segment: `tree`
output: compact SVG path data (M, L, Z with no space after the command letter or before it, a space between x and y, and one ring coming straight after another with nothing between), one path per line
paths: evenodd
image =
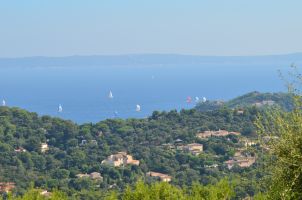
M262 142L262 146L269 147L271 155L272 161L269 167L272 172L271 182L269 188L268 199L301 199L302 195L302 109L302 101L301 94L297 85L302 84L302 76L294 66L293 70L290 74L291 81L287 83L289 90L293 97L294 101L294 107L292 111L288 112L284 112L280 109L276 108L265 113L267 115L259 116L256 125L261 138L265 136L266 140Z

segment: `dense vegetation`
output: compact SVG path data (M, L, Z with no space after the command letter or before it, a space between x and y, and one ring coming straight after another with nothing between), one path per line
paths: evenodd
M120 193L114 191L110 192L99 198L103 198L106 200L115 200L119 199L128 200L151 200L158 199L173 200L177 199L182 200L202 200L206 199L213 200L229 199L235 196L233 185L227 180L223 179L216 184L215 185L203 186L197 183L194 183L191 188L181 188L164 182L160 182L154 183L148 185L141 181L137 182L133 188L127 187L124 192ZM39 190L33 189L21 197L14 197L10 195L6 198L9 200L31 200L35 199L44 200L67 200L68 198L63 192L56 191L48 198L41 195ZM90 196L86 195L83 199L90 199Z
M33 184L35 188L41 188L51 190L56 188L77 199L89 193L96 198L111 189L124 190L128 184L132 185L140 179L145 179L145 173L151 170L172 175L172 184L180 186L190 186L195 182L205 185L215 184L225 176L230 177L238 182L235 189L238 198L251 196L264 189L256 183L265 173L258 167L262 165L261 160L266 157L259 153L257 165L247 168L234 167L230 170L222 163L232 156L237 148L242 148L238 136L231 136L219 138L214 137L207 140L196 139L196 133L206 130L212 130L225 129L231 131L238 131L250 138L256 136L253 122L259 112L256 108L247 108L243 114L238 114L236 110L224 109L208 112L199 112L195 109L189 110L162 112L154 112L148 119L110 119L94 124L77 125L72 122L46 116L39 117L36 113L32 113L16 108L0 107L0 181L5 182L9 181L17 183L16 194L21 194ZM126 151L140 161L140 166L128 166L117 168L101 165L101 161L109 155L120 151ZM196 142L204 145L204 153L196 156L180 151L167 149L162 144L173 143L180 138L186 144ZM90 173L93 172L100 172L104 178L101 182L88 179L80 179L75 176L79 173ZM45 153L40 152L40 144L46 141L51 148ZM255 155L260 149L256 147L247 151ZM21 147L25 148L27 152L14 152ZM81 145L82 140L86 140L87 144ZM207 168L213 165L217 163L217 167Z
M227 103L232 109L227 106L222 106L217 109L202 112L198 109L164 112L155 111L150 117L143 119L110 119L94 124L90 123L79 125L67 120L45 116L41 116L18 108L0 107L0 182L15 182L16 186L12 193L7 194L3 193L4 199L50 199L41 194L44 189L52 192L51 199L155 199L241 199L247 197L253 197L257 199L301 199L301 124L302 118L301 109L302 103L299 95L279 94L265 94L265 98L257 93L251 93ZM101 164L102 159L123 150L141 162L139 166L131 165L116 167ZM256 164L244 168L235 165L230 170L224 162L233 158L236 151L241 149L247 155L256 156ZM198 138L195 134L208 130L218 130L220 129L241 132L241 136L231 135L224 137L212 137L205 139ZM196 155L174 148L179 140L184 145L192 143L203 144L204 152ZM173 180L169 183L159 182L146 176L147 171L154 171L170 175ZM241 102L254 102L256 97L258 101L271 100L282 106L259 107L250 105L236 106ZM77 174L84 173L98 172L102 174L103 180L95 180L88 178L77 178ZM41 143L49 144L49 150L41 153ZM257 144L247 147L241 142L247 140ZM15 151L23 147L25 151ZM285 99L283 104L279 103Z

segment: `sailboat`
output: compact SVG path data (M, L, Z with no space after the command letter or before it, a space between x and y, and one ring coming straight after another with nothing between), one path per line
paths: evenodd
M140 112L141 110L141 106L137 104L136 107L136 112Z
M192 102L192 98L189 96L188 96L186 101L187 103L191 103Z
M63 108L61 104L59 104L58 109L58 110L59 113L63 112Z
M200 100L199 97L195 97L195 101L197 104Z
M113 98L113 94L112 91L110 91L108 97L108 98L112 99Z
M203 102L206 102L207 101L206 97L203 97Z
M6 102L3 98L2 102L2 106L6 106Z

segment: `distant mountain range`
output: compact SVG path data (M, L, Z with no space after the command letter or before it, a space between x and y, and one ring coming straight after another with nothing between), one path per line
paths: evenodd
M93 66L114 66L129 65L133 66L138 65L175 65L194 65L217 64L245 65L262 64L268 65L281 64L288 65L292 63L298 64L302 64L302 53L297 53L293 54L260 56L204 56L188 55L166 54L152 54L130 55L108 55L80 56L56 57L36 57L14 58L0 58L0 67L65 67L86 66L84 67Z

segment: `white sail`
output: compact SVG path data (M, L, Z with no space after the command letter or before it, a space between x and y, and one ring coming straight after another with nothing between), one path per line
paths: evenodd
M195 101L197 104L200 100L199 97L195 97Z
M206 97L203 97L203 102L206 102L207 101Z
M58 108L58 112L61 112L59 113L63 112L63 108L61 104L59 104Z
M108 97L108 98L112 99L113 98L113 94L112 91L110 91Z
M141 106L140 105L136 105L136 112L140 112L141 110Z
M6 102L3 98L2 102L2 106L6 106Z

